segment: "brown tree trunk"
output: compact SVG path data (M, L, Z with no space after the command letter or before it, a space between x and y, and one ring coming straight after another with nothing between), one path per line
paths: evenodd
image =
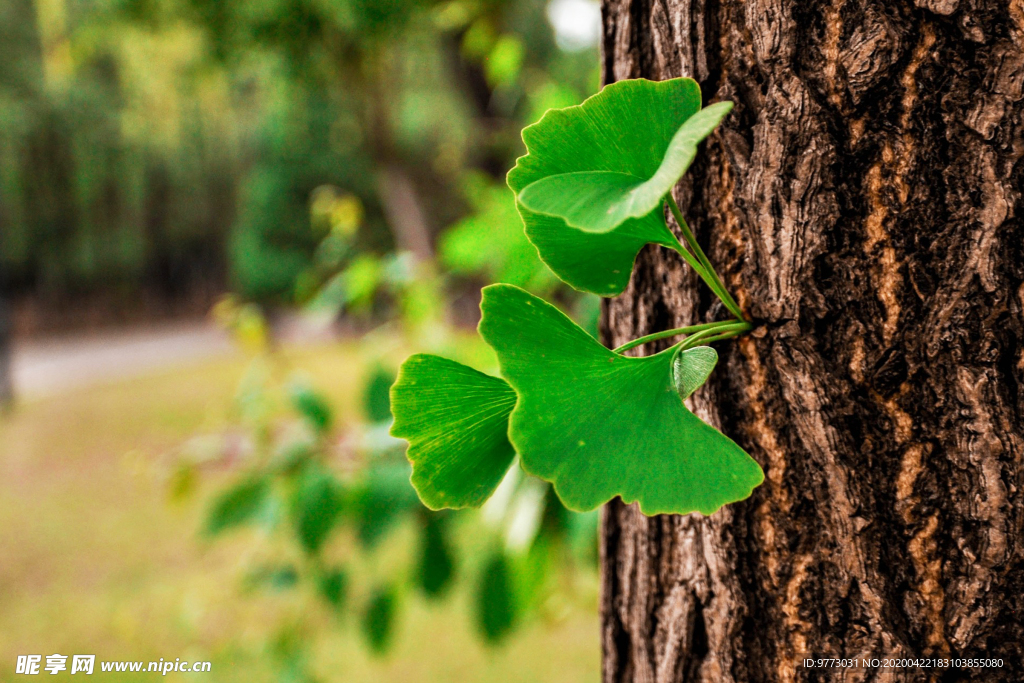
M604 681L751 683L763 681L1024 681L1024 201L1024 0L808 1L776 0L604 0L603 79L693 77L701 83L707 101L730 99L738 106L706 145L676 193L701 242L758 329L748 337L720 344L719 370L691 402L696 412L742 444L765 468L766 480L750 499L708 516L646 518L617 501L605 509L602 544ZM674 254L650 248L641 253L630 289L606 305L603 334L611 346L653 331L711 319L722 312ZM862 658L1002 658L1001 669L939 663L935 668L860 667ZM806 669L804 657L856 657L857 669Z
M13 349L13 322L11 318L10 306L7 296L3 264L0 260L0 415L8 411L13 403L14 395L12 359ZM0 215L0 226L3 225L2 215ZM0 211L4 207L0 206Z

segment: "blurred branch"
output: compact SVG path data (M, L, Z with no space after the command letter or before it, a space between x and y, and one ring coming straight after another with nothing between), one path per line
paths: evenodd
M13 404L14 394L12 371L12 347L13 325L4 274L4 264L0 260L0 413L6 412ZM0 202L0 226L4 225L3 206Z
M384 167L378 174L379 197L383 208L399 249L413 253L419 262L431 262L433 258L430 234L422 207L416 192L415 186L404 169L393 165Z

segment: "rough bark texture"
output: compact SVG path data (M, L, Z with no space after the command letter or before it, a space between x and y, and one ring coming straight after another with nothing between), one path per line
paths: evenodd
M695 77L709 100L733 99L737 108L707 144L676 194L710 257L758 328L752 336L719 345L722 359L712 381L691 400L695 411L744 446L765 467L766 481L750 499L710 516L647 518L616 501L605 509L602 550L604 681L751 683L757 681L1023 681L1024 677L1024 269L1024 0L812 1L770 0L604 0L603 79ZM603 335L611 346L653 331L725 316L676 256L650 247L641 254L628 292L606 305ZM1003 658L1003 668L806 669L801 660L810 656Z

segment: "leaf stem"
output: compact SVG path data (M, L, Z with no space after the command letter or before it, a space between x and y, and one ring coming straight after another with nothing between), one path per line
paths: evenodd
M677 240L671 248L680 254L736 318L732 320L700 324L653 333L631 341L613 350L613 352L619 354L646 343L679 335L688 335L677 344L683 351L703 343L709 343L726 339L740 335L752 329L752 325L743 318L742 310L727 289L696 240L672 195L667 193L666 201L682 232L686 245Z
M721 326L722 322L713 322L678 328L668 330L647 335L633 340L613 350L614 353L621 353L632 348L649 342L679 335L688 335Z
M676 249L683 257L697 272L733 315L742 321L744 316L738 304L729 292L699 245L670 191L666 196L667 202L672 213L680 227L687 245L694 251L692 255L687 249ZM694 256L701 267L695 266L691 260Z
M715 341L736 336L752 329L751 324L741 320L731 320L700 324L681 328L672 329L647 335L631 341L613 350L614 353L622 353L637 346L653 341L679 335L689 335L680 343L685 348L689 348L697 342L708 339Z
M701 344L705 344L726 339L740 335L752 329L752 325L746 321L734 320L723 324L719 324L717 327L703 330L688 337L679 344L681 350L685 350Z
M676 241L677 245L667 245L681 255L690 267L694 269L704 282L708 284L716 294L718 294L710 278L710 274L706 270L697 258L688 250Z

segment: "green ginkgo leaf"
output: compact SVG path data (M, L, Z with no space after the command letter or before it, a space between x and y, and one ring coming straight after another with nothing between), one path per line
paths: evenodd
M391 430L391 435L409 440L407 456L413 466L411 481L424 504L431 509L478 507L490 497L513 462L515 452L508 439L508 418L516 402L516 394L506 382L445 358L419 353L406 360L391 391L391 404L395 420Z
M718 361L718 354L714 349L708 346L700 346L678 351L672 363L673 375L677 391L684 400L706 382Z
M724 504L744 499L764 480L760 466L732 441L687 410L675 384L680 372L672 362L686 363L689 357L669 350L647 358L626 357L607 350L552 305L510 285L496 285L484 288L480 333L497 353L502 373L519 396L511 417L509 434L525 470L550 482L566 506L577 511L591 510L619 495L627 503L638 501L644 514L701 512L710 515Z
M665 196L679 180L695 158L698 144L711 133L733 106L731 102L720 102L699 111L687 119L679 128L664 151L660 165L651 177L637 176L630 172L598 170L564 173L544 177L525 187L518 195L522 205L532 211L561 218L571 226L589 232L608 232L629 219L643 218L660 206Z
M700 87L691 79L682 78L659 82L637 79L611 84L579 106L551 110L537 123L522 131L528 152L508 174L508 184L518 197L517 204L527 235L546 264L563 280L575 288L604 296L616 296L627 287L636 255L647 242L672 247L679 244L666 225L660 201L693 159L687 155L706 122L696 116L701 110ZM645 198L660 188L664 188L645 214L641 210L642 202L608 202L616 194L596 181L603 181L622 190L624 174L634 179L629 181L645 188L641 194ZM608 221L596 224L588 216L590 198L581 203L579 194L588 182L593 195L605 197L604 212L613 204L617 207L612 228L606 228ZM543 180L568 174L586 174L573 179L546 180L552 191L544 192L541 184L535 195L544 213L525 206L521 192ZM576 180L572 190L554 200L566 203L560 208L549 204L565 182ZM713 105L704 118L723 114L724 105ZM586 226L589 232L569 224L561 216L571 215L575 224ZM703 124L692 129L683 125L693 118ZM633 217L617 220L622 211Z

